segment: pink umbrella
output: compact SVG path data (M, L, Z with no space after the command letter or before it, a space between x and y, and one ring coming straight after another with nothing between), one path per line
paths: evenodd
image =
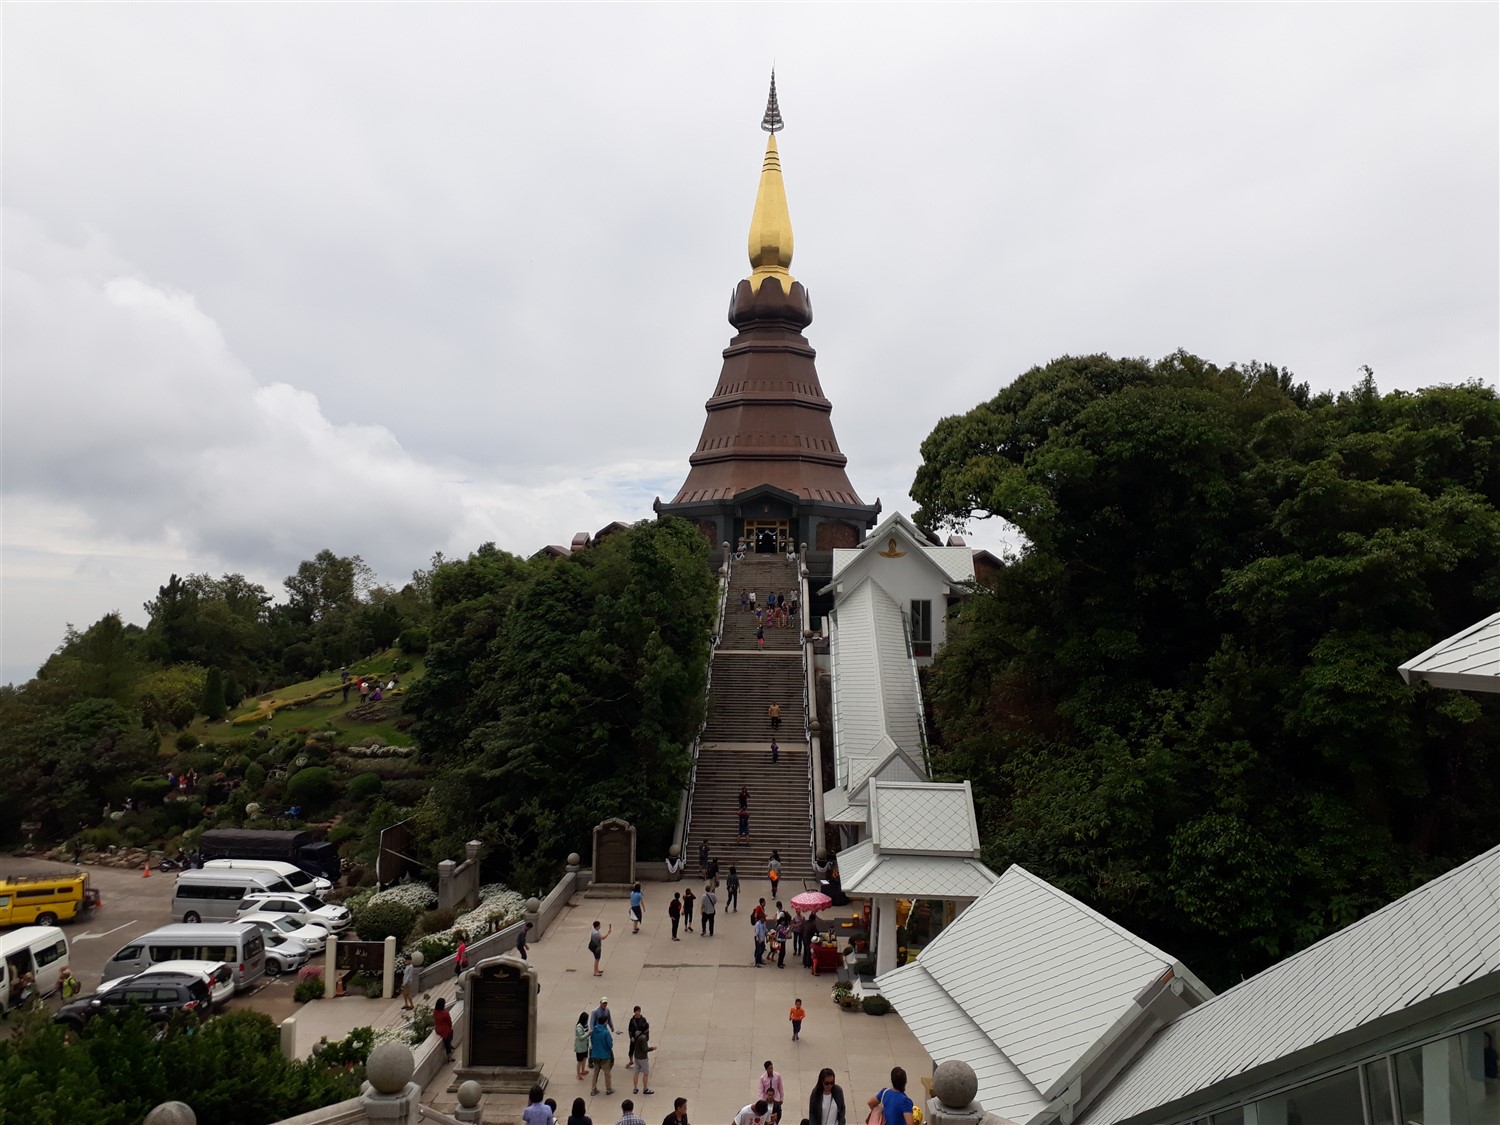
M812 913L829 908L832 904L831 898L823 893L815 891L804 891L791 899L791 905L794 909L808 913Z

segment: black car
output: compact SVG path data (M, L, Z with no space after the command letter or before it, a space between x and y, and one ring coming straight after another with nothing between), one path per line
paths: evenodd
M94 1017L105 1012L124 1012L133 1004L138 1005L152 1023L165 1023L179 1011L206 1017L212 1008L210 989L201 978L184 973L165 974L145 974L105 991L67 1003L54 1015L54 1022L79 1030Z

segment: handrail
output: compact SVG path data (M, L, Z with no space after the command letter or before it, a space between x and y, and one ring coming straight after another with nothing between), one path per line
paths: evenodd
M903 633L916 699L918 728L923 768L930 780L932 773L925 719L925 707L919 674L913 647L907 611L903 609L901 615Z
M799 587L799 626L804 635L801 647L803 662L802 688L803 694L804 736L809 751L808 756L809 846L811 859L816 863L822 824L821 807L821 794L816 783L821 774L821 739L815 739L811 726L816 705L815 690L812 685L814 670L811 639L805 636L810 615L808 570L800 555L797 560Z
M714 656L722 641L729 594L731 589L734 558L733 552L727 552L724 566L717 619L712 639L704 690L704 712L690 748L691 765L688 778L683 790L679 808L678 829L676 840L679 851L678 859L685 865L689 860L689 846L691 827L692 798L696 787L696 772L699 760L703 733L707 726L712 698L712 687Z

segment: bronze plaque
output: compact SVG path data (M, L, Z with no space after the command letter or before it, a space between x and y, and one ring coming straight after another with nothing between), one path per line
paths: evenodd
M470 1065L521 1067L529 1065L528 1054L531 982L522 970L500 965L483 967L470 981L470 999L473 1006L470 1028Z
M631 834L628 828L615 824L595 830L594 882L609 884L630 883L632 874L631 853Z
M383 971L384 965L385 943L381 941L347 941L340 939L336 949L336 969L340 971L348 970L373 972L378 973Z

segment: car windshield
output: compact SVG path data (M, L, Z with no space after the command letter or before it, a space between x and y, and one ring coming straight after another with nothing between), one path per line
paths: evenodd
M285 933L296 933L304 927L299 923L289 918L279 918L274 920L273 924L279 929Z
M324 903L313 895L305 894L304 895L296 896L294 900L311 912L323 907Z

